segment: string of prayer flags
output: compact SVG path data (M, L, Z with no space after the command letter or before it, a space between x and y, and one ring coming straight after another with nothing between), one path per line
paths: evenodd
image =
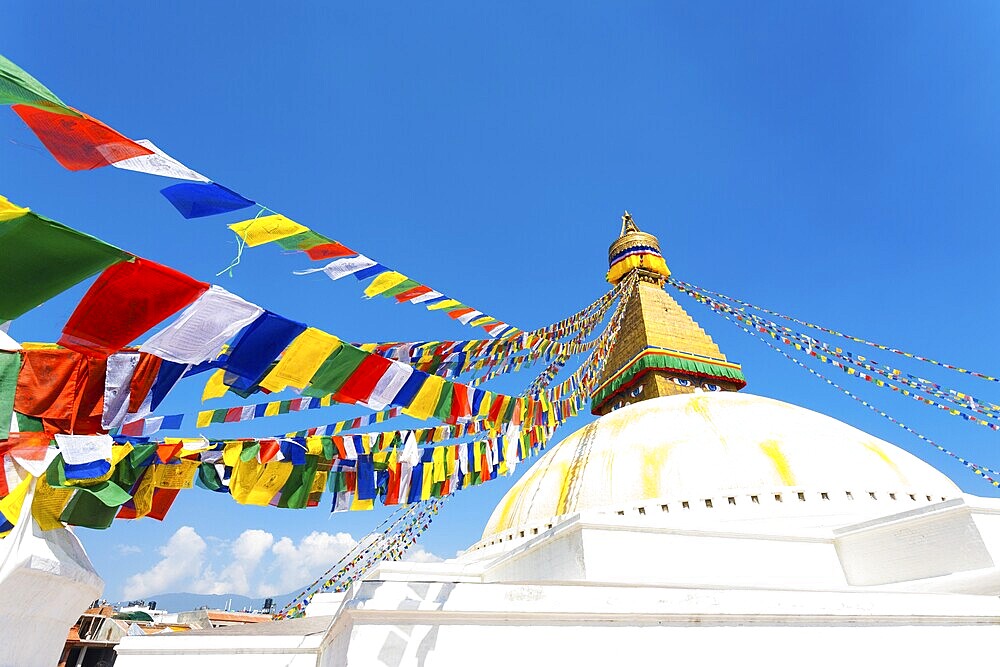
M139 139L135 143L149 150L151 154L129 158L112 163L112 167L170 178L208 183L211 181L196 171L192 170L165 153L149 140L145 139Z
M841 386L818 371L806 365L801 361L775 345L747 325L730 318L724 309L712 308L713 312L720 314L724 319L762 342L770 348L809 373L868 409L872 411L941 452L956 460L976 475L984 479L995 487L1000 488L1000 481L990 476L992 474L1000 476L1000 472L973 462L946 448L885 412L873 404ZM705 295L698 292L692 286L684 284L683 288L680 284L671 281L671 285L699 301L703 301Z
M25 123L60 164L67 169L75 171L93 169L108 166L117 161L152 154L151 150L132 141L96 119L79 112L75 116L34 106L16 104L11 108Z
M78 283L116 263L128 259L131 255L98 239L24 209L13 207L6 199L0 198L0 244L4 248L3 259L0 265L0 321L13 319ZM13 208L25 213L13 216Z
M1000 377L995 377L929 358L847 334L773 311L720 293L705 289L689 283L671 278L668 282L673 286L687 293L710 294L740 305L754 309L801 325L813 329L881 350L886 351L961 373L966 374L993 382L1000 382Z
M217 183L181 183L162 189L161 194L187 219L199 218L234 211L253 206L254 202Z
M0 55L0 104L7 105L22 104L62 113L72 116L77 114L65 105L55 94L29 74L4 56Z
M68 348L91 354L106 356L123 348L134 339L191 303L208 289L209 285L165 266L137 257L127 262L121 262L106 269L83 297L63 329L60 344Z

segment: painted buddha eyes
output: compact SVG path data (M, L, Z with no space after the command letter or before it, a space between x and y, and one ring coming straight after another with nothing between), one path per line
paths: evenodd
M671 379L676 385L687 387L695 386L695 383L689 379L676 377L672 377ZM723 390L719 385L712 383L702 383L698 386L705 391L712 392L718 392Z

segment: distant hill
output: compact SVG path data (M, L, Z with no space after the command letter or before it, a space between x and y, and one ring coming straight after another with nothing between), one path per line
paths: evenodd
M246 608L259 610L263 607L264 597L253 598L235 594L221 594L215 595L187 593L165 593L158 595L152 595L145 598L147 603L155 600L158 609L174 612L190 611L202 607L213 609L225 609L228 603L233 611L238 611ZM273 596L276 608L279 609L292 600L295 594L294 593Z

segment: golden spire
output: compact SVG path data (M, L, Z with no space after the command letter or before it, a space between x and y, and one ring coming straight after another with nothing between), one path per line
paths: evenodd
M622 223L620 238L631 232L638 232L640 231L636 225L630 213L626 209L621 217Z
M609 246L609 271L606 279L613 284L617 284L627 274L634 270L639 270L641 276L660 282L671 275L662 257L658 240L654 235L640 231L627 209L621 217L622 222L620 236Z
M625 405L656 397L701 391L739 391L746 383L739 364L729 361L710 337L662 287L670 273L660 253L658 238L638 229L629 211L624 212L619 238L610 245L608 281L615 284L634 272L640 280L624 305L625 311L615 345L608 357L600 383L593 393L591 407L594 414L603 415Z

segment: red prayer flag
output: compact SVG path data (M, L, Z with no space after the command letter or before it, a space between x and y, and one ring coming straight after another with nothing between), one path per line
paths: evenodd
M150 518L162 521L179 493L180 489L155 488L153 494L152 499L151 508L147 516Z
M138 362L130 381L129 392L129 404L128 413L134 414L139 412L146 397L149 393L158 374L162 360L158 357L145 352L140 352Z
M396 300L402 303L418 297L419 296L426 294L432 291L430 287L421 285L403 292L395 296Z
M385 375L391 365L390 359L368 353L354 372L334 395L334 401L345 403L359 403L367 401L379 380Z
M357 252L337 242L330 242L303 249L309 258L315 261L327 259L332 259L340 257L347 257L357 255Z
M87 170L106 166L125 159L152 154L151 150L136 143L97 120L80 112L80 118L31 106L19 104L11 107L21 118L61 165L70 170Z
M101 416L103 411L104 383L106 372L106 360L89 358L71 350L39 348L22 350L22 364L18 375L14 403L14 411L42 419L46 430L53 432L71 432L92 434L101 432Z
M130 262L122 262L111 266L102 273L84 296L65 326L59 342L61 346L97 356L107 356L119 350L142 334L191 303L210 286L170 268L138 257Z
M454 383L454 390L451 409L451 423L456 423L459 419L468 418L472 415L471 403L469 399L469 386L459 383Z

